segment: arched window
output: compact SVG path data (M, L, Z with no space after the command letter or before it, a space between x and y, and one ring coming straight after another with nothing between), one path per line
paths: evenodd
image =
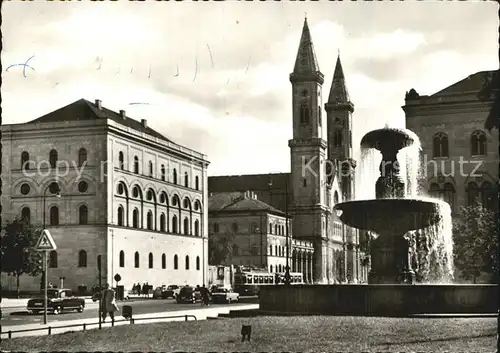
M124 154L121 150L119 153L119 168L122 170L124 170Z
M175 214L172 218L172 233L178 233L178 220L176 215Z
M269 255L272 256L272 245L269 245Z
M276 244L275 247L275 256L280 256L280 254L278 250L278 246Z
M153 230L153 215L152 211L148 211L147 216L147 229L149 230Z
M163 212L160 216L160 230L161 232L165 232L166 230L166 218L164 213Z
M161 180L164 181L165 181L165 167L162 163L161 168Z
M309 122L309 107L307 102L305 101L303 101L300 106L300 122L301 124L305 124Z
M176 184L177 184L177 171L174 167L173 172L173 183Z
M442 132L441 132L434 134L433 141L433 154L435 158L444 157L448 157L449 153L448 138L446 134Z
M188 172L185 172L184 177L184 185L185 187L189 187L189 179Z
M30 208L28 207L23 207L21 211L21 218L22 220L28 222L26 223L30 223Z
M135 268L139 268L140 264L139 252L135 252L134 257L134 264Z
M29 170L29 153L25 151L21 153L21 169L24 170Z
M78 166L82 166L86 163L87 159L87 150L84 148L80 148L78 158Z
M318 122L319 126L322 126L322 115L321 106L318 106Z
M151 161L149 161L149 173L150 177L153 177L153 162Z
M278 272L281 273L282 272L281 265L282 264L278 265Z
M479 190L480 196L480 200L483 207L491 210L495 210L496 209L498 205L497 198L497 192L492 183L488 182L489 181L484 181L481 185Z
M121 252L120 250L119 257L119 267L123 268L125 265L125 255L123 249Z
M193 235L198 236L199 236L199 220L195 220L194 225L194 232L195 234Z
M178 256L176 255L174 255L174 269L177 270L178 268Z
M49 252L49 268L57 268L58 266L58 256L57 251L53 250Z
M343 140L343 136L342 131L337 129L337 130L334 131L333 136L333 143L334 147L338 147L342 146Z
M338 191L335 191L334 196L334 203L335 205L339 203L339 196Z
M190 266L189 260L189 256L187 254L185 257L185 269L188 270L189 270Z
M59 225L59 211L57 206L52 206L50 209L50 224L51 226L55 226Z
M486 138L486 134L482 131L477 130L472 133L471 138L471 154L474 156L482 155L486 155L486 144L487 140Z
M139 174L139 160L137 156L134 156L134 172L135 174Z
M271 223L269 223L269 234L273 234L273 227Z
M87 267L87 254L85 250L80 250L78 256L78 267Z
M135 228L139 228L139 211L136 207L133 211L133 227Z
M148 265L150 269L153 268L153 254L151 253L149 253L148 260Z
M198 190L199 190L199 178L197 175L195 178L195 189Z
M196 270L198 270L199 272L200 268L200 258L198 255L196 258Z
M270 265L270 273L273 273L273 265Z
M162 257L162 261L161 259L162 263L162 269L166 269L166 256L163 252Z
M184 227L184 235L190 235L189 219L186 216L184 219L183 229Z
M429 193L432 197L440 199L448 203L450 206L452 212L455 212L455 204L456 192L453 184L449 183L445 183L442 187L435 183L431 183Z
M49 154L49 159L50 167L52 168L56 168L57 164L58 156L58 154L56 150L51 150Z
M88 224L88 207L85 205L81 205L79 208L79 223L80 225L84 225Z
M274 227L274 234L279 235L278 229L278 225L276 224Z
M120 205L118 208L118 225L120 226L124 226L124 208Z

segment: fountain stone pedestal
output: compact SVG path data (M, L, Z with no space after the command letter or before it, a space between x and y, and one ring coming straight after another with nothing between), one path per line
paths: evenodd
M371 270L368 277L369 284L415 284L415 272L411 269L410 255L410 250L409 241L400 234L383 233L372 241L371 252Z

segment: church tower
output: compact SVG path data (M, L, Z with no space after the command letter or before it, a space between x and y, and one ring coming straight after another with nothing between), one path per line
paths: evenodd
M343 196L343 201L348 201L354 197L354 170L356 163L353 158L352 119L352 114L354 111L354 106L350 99L346 86L345 79L340 57L338 56L334 72L333 80L329 95L328 101L325 105L325 109L327 113L328 155L328 159L333 162L338 163L339 167L340 179Z
M315 250L312 270L314 283L328 283L327 263L328 245L326 224L329 212L326 202L326 175L325 171L327 155L326 126L322 112L322 85L324 81L324 75L320 73L306 17L304 24L301 38L293 72L290 76L293 92L292 100L293 108L293 139L289 140L289 146L291 150L291 176L292 204L290 208L290 214L293 218L293 232L296 237L313 242Z
M356 167L356 162L353 157L353 140L352 136L353 126L352 115L354 111L354 106L350 99L346 85L344 74L339 54L336 64L334 72L332 85L330 91L328 101L325 105L325 109L327 113L328 155L328 159L337 165L336 172L338 173L343 202L354 199L355 193L354 187L355 183L354 177L355 177L354 171ZM359 255L359 231L346 225L342 225L345 237L343 246L345 247L343 251L344 257L342 261L347 281L352 282L359 278L359 266L360 262Z

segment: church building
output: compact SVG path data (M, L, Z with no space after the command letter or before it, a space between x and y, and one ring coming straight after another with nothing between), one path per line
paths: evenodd
M293 91L291 101L293 112L291 119L293 126L293 136L288 142L290 149L291 173L229 176L214 176L208 178L209 194L251 191L260 200L283 212L287 211L291 219L294 239L311 243L314 249L312 253L312 282L322 284L366 282L368 268L363 265L360 243L364 240L364 233L342 224L332 208L338 203L354 199L354 170L357 162L353 159L352 136L352 116L354 112L354 105L350 100L340 58L338 57L326 105L322 102L324 77L320 70L306 19L304 23L293 72L289 76Z

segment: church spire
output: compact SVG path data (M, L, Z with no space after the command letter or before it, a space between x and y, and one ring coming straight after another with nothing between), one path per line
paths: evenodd
M308 24L306 16L304 23L298 51L293 72L297 74L310 73L318 72L320 71L314 49Z
M350 103L350 98L346 87L345 78L340 58L340 53L339 53L334 71L333 80L328 100L328 103L337 103L343 104Z

